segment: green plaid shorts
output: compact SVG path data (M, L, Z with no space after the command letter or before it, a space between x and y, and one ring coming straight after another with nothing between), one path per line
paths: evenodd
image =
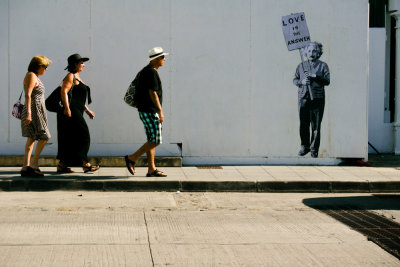
M159 121L159 116L157 113L145 112L139 112L139 116L142 121L143 122L148 142L152 142L157 144L161 144L162 142L162 125Z

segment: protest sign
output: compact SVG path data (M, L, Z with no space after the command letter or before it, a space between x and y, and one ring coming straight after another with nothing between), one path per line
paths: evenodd
M300 49L308 45L311 41L311 40L307 25L304 12L293 14L286 16L282 16L282 28L287 47L289 51L293 50L298 49L300 54L303 68L304 71L310 72L310 69L306 69L304 66L304 62L303 55ZM306 85L309 92L311 100L314 99L310 85Z
M293 14L286 16L282 16L282 28L287 47L289 51L302 48L308 45L311 41L311 40L307 25L304 12Z

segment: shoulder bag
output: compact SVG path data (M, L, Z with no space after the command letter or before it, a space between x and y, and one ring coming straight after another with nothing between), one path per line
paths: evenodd
M12 111L12 116L18 119L21 119L22 113L24 106L25 105L21 103L22 92L23 94L24 90L25 89L23 89L18 100L14 105Z
M45 101L46 109L51 112L62 112L64 108L61 97L61 85L60 85L47 97ZM72 90L75 84L75 79L76 81L75 75L73 79L73 84L71 87L71 88L68 93L68 100L70 104L72 97Z
M140 77L140 73L142 72L139 72L129 86L125 94L123 100L124 98L125 103L132 107L137 108L139 100L138 97L138 81Z

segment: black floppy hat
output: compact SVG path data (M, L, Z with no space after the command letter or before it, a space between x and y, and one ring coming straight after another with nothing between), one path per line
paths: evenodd
M72 66L72 65L77 63L81 61L85 62L89 60L90 59L86 57L82 57L78 54L74 54L70 56L69 56L67 60L68 60L68 65L65 69L69 68L68 67L68 66Z

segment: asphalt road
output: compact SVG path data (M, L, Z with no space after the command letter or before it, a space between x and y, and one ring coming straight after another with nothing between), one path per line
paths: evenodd
M368 210L392 221L400 222L399 200L397 196L376 196L368 194L273 194L251 193L164 193L94 192L56 191L52 192L0 192L0 266L382 266L400 266L400 261L358 232L316 208L321 204L349 204Z

